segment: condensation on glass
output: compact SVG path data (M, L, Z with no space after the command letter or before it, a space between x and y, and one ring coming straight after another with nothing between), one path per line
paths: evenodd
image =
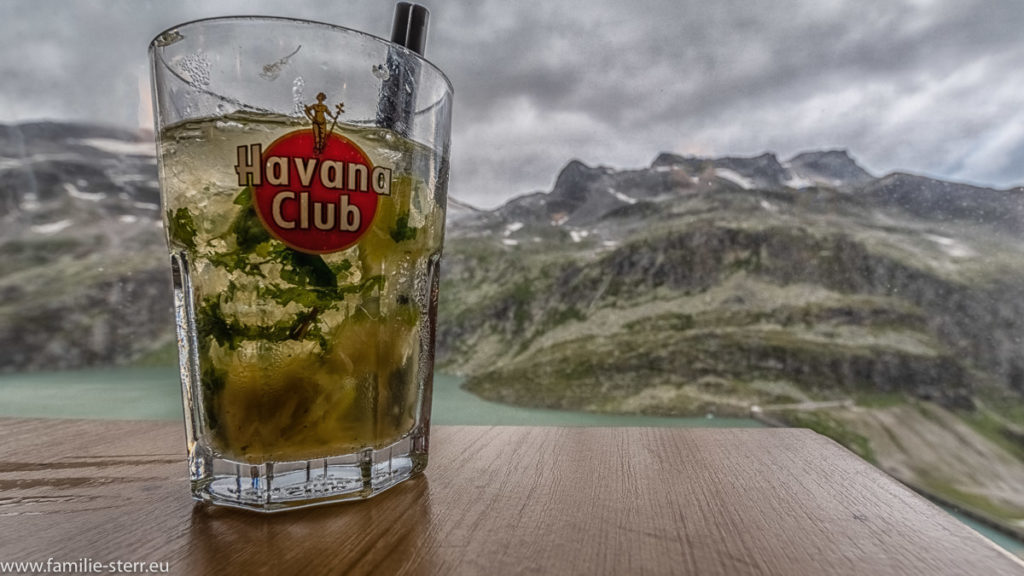
M439 262L444 232L452 88L443 74L427 61L404 48L360 32L312 22L265 18L227 18L192 22L164 32L150 45L163 213L171 259L189 468L193 496L205 502L268 511L371 496L425 469L427 457Z

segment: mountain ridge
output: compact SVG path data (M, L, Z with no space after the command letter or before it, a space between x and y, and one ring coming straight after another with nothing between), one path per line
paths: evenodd
M667 415L749 415L818 429L904 481L982 511L1007 526L1024 520L1024 428L1024 262L1022 190L977 187L901 173L874 176L841 149L800 153L784 161L769 153L751 157L699 158L662 153L646 167L622 169L568 162L550 190L521 195L490 211L451 198L442 269L436 349L439 370L466 375L465 388L485 398L524 406ZM0 127L0 370L50 370L167 360L175 345L167 252L164 244L153 147L136 133L46 124L32 127Z

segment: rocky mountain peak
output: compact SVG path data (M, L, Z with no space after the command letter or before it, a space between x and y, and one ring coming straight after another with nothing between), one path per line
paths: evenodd
M865 185L873 180L874 176L859 165L846 150L838 149L834 150L805 152L792 157L787 163L788 167L796 176L816 183L834 187L847 188Z
M659 153L652 163L650 168L669 167L681 165L688 161L688 159L680 155L665 152Z
M776 155L771 152L765 152L757 156L751 157L727 157L717 160L722 163L738 163L767 170L771 170L781 166Z
M590 167L579 160L573 159L562 169L557 178L552 194L556 196L571 197L578 195L581 191L598 179L599 179L603 172L599 169Z
M714 160L716 175L731 181L745 188L773 189L783 187L789 175L774 153L764 153L754 157L726 157Z
M578 160L572 160L562 169L546 202L546 211L549 217L554 219L571 218L578 220L582 218L588 219L598 217L609 210L616 201L608 199L606 177L608 170L589 166Z
M844 164L857 166L856 162L846 149L833 149L829 150L822 150L802 152L789 159L789 163L800 165L808 165L816 163L830 164Z

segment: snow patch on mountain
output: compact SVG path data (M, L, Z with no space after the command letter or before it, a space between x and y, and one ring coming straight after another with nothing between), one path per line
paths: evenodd
M156 152L155 145L151 142L131 142L120 140L105 138L87 138L79 141L80 143L112 154L128 156L156 156Z
M569 232L571 238L574 243L578 243L590 235L590 232L587 230L571 230Z
M816 184L813 180L806 177L793 171L789 163L784 164L784 166L787 170L788 175L782 184L789 188L800 189L812 187Z
M954 258L967 258L975 256L976 252L968 246L962 242L948 237L930 234L924 234L926 238L939 245L945 253Z
M513 222L506 225L504 233L505 236L509 236L516 232L524 227L524 222Z
M30 231L40 234L48 235L49 234L54 234L67 228L73 224L72 219L65 219L60 221L44 224L34 225L30 227Z
M747 190L753 189L754 187L753 181L732 170L724 168L716 168L714 172L716 176L734 183Z
M631 205L636 203L637 199L631 197L618 191L613 188L609 188L608 192L621 201Z
M85 192L81 190L73 184L68 182L63 183L63 187L68 194L73 198L94 202L103 201L107 196L107 194L101 192L97 193Z

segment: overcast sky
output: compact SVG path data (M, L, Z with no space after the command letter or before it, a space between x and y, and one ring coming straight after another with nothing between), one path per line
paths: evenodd
M805 150L844 148L874 174L901 170L996 186L1024 185L1024 2L1013 0L772 0L672 0L502 1L450 0L426 3L432 14L427 56L449 74L456 88L451 195L490 208L517 194L549 189L559 169L571 158L625 169L648 165L660 151L710 156L776 153L783 159ZM146 47L160 30L186 20L225 14L270 14L323 20L387 36L393 4L379 0L161 2L138 0L3 0L0 13L0 123L40 119L70 119L128 126L140 126L140 84L147 92Z

